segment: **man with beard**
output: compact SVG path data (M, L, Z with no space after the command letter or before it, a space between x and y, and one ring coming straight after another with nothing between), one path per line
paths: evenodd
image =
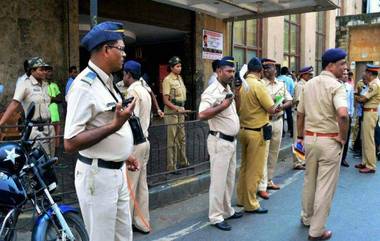
M236 137L240 126L233 94L229 85L234 79L235 72L234 59L228 56L219 61L219 67L217 70L217 81L215 81L202 93L199 109L199 120L208 120L210 129L207 144L208 150L210 157L210 167L211 178L209 196L209 219L212 225L219 229L226 231L231 230L231 226L224 220L239 218L243 216L242 212L235 211L231 205L231 200L233 193L235 180L236 162Z
M349 118L347 141L344 147L344 148L342 156L341 165L345 167L349 167L349 164L346 159L348 148L351 130L352 116L353 118L354 110L354 92L353 87L348 81L348 69L346 69L343 74L342 81L345 87L347 95L347 102Z
M293 103L295 107L294 115L295 113L295 115L293 119L294 121L294 130L293 135L294 139L292 140L296 141L297 133L297 119L296 114L297 116L297 107L299 103L300 97L301 94L304 86L312 77L313 79L313 67L311 66L306 66L299 71L299 76L300 80L296 83L295 89ZM305 168L305 162L301 160L294 154L293 155L293 169L296 170L304 170Z
M305 149L306 165L304 180L301 221L304 226L310 227L309 232L309 240L328 240L332 235L332 231L325 229L325 226L329 212L339 176L341 155L343 147L347 139L348 124L347 101L345 87L338 81L343 75L344 70L347 68L345 59L346 53L344 50L337 48L326 50L322 57L322 66L323 70L320 75L313 78L306 83L301 94L300 101L297 110L297 121L298 133L297 142L303 143Z
M380 70L380 66L373 65L367 64L366 70L363 76L364 83L368 85L368 91L362 96L356 96L355 98L358 102L363 103L363 121L361 129L362 133L362 163L354 166L358 168L360 173L375 173L376 169L376 161L377 163L374 135L377 122L378 118L377 109L380 103L380 81L377 76Z
M237 190L237 204L243 206L246 213L263 214L269 211L261 206L257 199L256 194L260 181L263 177L263 171L266 160L267 146L268 142L271 138L271 127L269 124L269 114L279 113L280 109L276 109L274 102L266 89L264 83L260 80L262 72L262 66L261 61L255 57L249 61L246 82L246 86L240 87L240 96L237 96L239 106L238 111L240 115L240 131L239 136L242 148L241 161L241 165Z
M269 194L266 189L270 189L277 190L281 187L273 183L273 179L275 172L282 138L283 124L283 110L291 107L292 103L292 98L286 87L285 82L281 81L276 78L276 63L274 60L263 58L262 62L264 74L263 82L273 101L279 108L280 112L273 114L269 115L270 124L272 127L272 136L268 144L268 154L266 158L266 162L264 165L263 177L260 183L258 190L258 195L265 199L269 199Z
M75 186L82 215L91 241L113 240L118 241L132 241L132 230L129 203L129 194L125 174L125 161L129 170L138 170L139 166L138 162L134 159L127 160L132 152L133 144L133 136L128 121L133 111L135 101L127 106L121 106L123 96L114 85L112 73L121 70L125 55L123 37L123 24L115 22L104 22L95 26L82 38L81 43L90 53L90 59L86 68L74 80L67 97L68 104L64 137L64 147L67 152L79 152L75 170Z

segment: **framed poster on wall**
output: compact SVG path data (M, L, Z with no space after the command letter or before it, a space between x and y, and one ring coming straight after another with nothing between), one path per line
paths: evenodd
M202 58L205 59L212 59L210 60L221 59L223 56L223 34L218 32L203 29L202 48Z

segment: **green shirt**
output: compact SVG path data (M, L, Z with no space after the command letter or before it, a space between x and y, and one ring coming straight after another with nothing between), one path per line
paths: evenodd
M59 112L57 103L52 102L49 106L49 110L51 115L51 122L56 122L60 121ZM52 83L49 84L48 89L48 95L51 97L56 97L61 93L57 84L52 82Z

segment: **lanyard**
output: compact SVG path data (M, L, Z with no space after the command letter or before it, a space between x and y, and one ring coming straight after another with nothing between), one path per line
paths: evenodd
M112 96L116 102L116 103L119 102L118 100L112 91L107 87L105 83L96 71L90 66L87 67L96 74L98 79L99 79L104 86L109 92ZM124 97L122 93L120 91L115 84L115 83L112 82L113 86L115 90L120 96L122 100L123 101L124 101Z

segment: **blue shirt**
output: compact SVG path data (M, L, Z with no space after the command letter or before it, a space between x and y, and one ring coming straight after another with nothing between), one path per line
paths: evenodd
M357 115L358 117L362 117L363 115L363 105L362 103L358 103L357 106L357 110L356 108ZM365 85L362 88L361 92L358 94L363 95L367 92L368 88L367 87L369 86Z
M65 94L66 96L72 84L74 79L71 77L70 77L67 82L65 89Z
M347 95L347 99L348 113L349 115L352 119L354 112L354 91L352 85L347 82L344 83L346 90Z
M282 81L286 83L285 84L289 93L292 95L290 96L294 96L294 92L295 86L294 82L292 78L286 75L281 75L276 78Z

